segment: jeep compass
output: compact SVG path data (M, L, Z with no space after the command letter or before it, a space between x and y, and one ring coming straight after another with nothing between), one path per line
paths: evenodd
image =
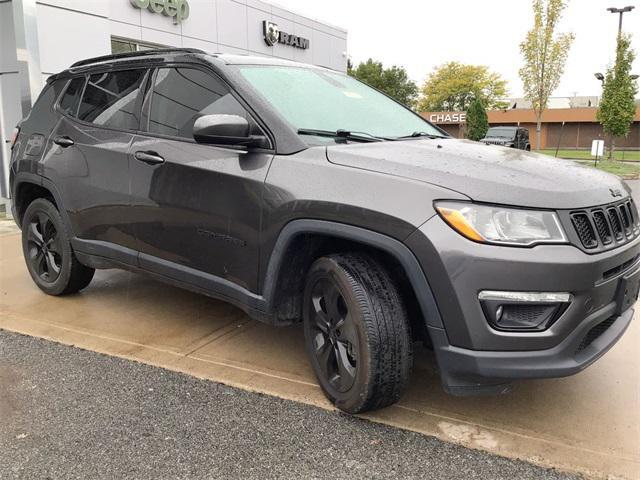
M27 118L20 123L13 138L10 171L13 214L22 231L22 245L28 272L41 290L50 295L74 294L89 285L96 269L125 268L232 303L257 320L280 326L302 321L310 363L325 394L340 410L355 413L387 406L399 400L411 374L413 344L419 341L433 349L444 389L453 394L504 393L515 379L557 377L575 374L599 359L621 336L631 321L640 279L640 230L638 212L626 185L616 177L566 161L511 148L454 139L407 108L349 76L328 69L271 58L210 54L190 48L111 55L82 61L51 77Z

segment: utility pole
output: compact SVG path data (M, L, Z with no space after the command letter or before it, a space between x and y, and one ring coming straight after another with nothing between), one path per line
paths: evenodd
M631 11L636 7L632 6L627 6L623 8L617 8L613 7L607 8L608 11L612 13L618 13L619 15L619 19L618 38L621 36L622 32L622 28L623 14Z

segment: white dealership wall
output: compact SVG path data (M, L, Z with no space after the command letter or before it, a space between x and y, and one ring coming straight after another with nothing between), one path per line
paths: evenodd
M0 0L0 139L1 183L0 196L6 197L6 174L9 155L7 141L15 125L23 116L20 93L25 81L24 61L29 54L17 48L14 10L22 11L22 4L31 5L35 13L34 27L26 35L37 33L38 59L28 58L42 76L42 86L48 76L64 69L77 60L111 53L111 36L169 46L199 48L209 52L242 53L272 56L324 66L341 71L346 71L347 31L312 19L274 5L257 0L189 0L190 17L177 25L170 17L133 7L129 0ZM309 48L305 50L282 44L268 46L264 40L262 22L266 20L276 23L282 31L309 39Z

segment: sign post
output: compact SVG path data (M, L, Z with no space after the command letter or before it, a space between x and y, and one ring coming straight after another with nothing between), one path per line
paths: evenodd
M604 154L604 140L599 140L597 139L592 141L591 151L591 155L595 157L594 166L597 166L598 157L602 157Z

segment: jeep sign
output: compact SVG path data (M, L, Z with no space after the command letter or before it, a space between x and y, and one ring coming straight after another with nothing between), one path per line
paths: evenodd
M305 49L309 48L309 40L305 38L296 35L290 34L280 30L277 24L269 21L263 21L263 31L264 39L267 45L273 46L277 43L289 45L296 48Z
M185 0L130 0L130 2L135 8L142 9L147 9L153 13L160 13L166 16L173 18L174 23L178 24L189 17L190 9L189 3Z

